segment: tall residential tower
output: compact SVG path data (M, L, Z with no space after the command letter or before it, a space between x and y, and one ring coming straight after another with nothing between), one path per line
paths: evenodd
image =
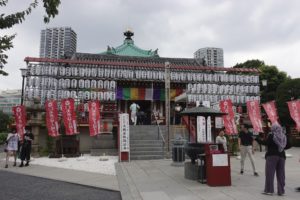
M43 58L70 58L75 52L76 54L77 37L76 33L69 27L56 27L54 28L48 28L44 30L41 31L40 50L40 57Z
M198 61L205 66L211 66L220 67L224 67L223 49L222 48L206 47L207 48L202 48L198 50L194 53L194 57L196 60L200 60Z

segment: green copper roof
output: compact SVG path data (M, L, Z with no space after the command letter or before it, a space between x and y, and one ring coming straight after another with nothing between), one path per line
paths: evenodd
M108 46L107 51L100 54L112 55L127 56L146 57L159 57L158 53L158 49L154 50L156 51L148 50L144 50L134 45L134 42L131 37L133 36L133 32L129 31L123 33L125 34L126 38L123 43L123 44L115 48L113 47Z

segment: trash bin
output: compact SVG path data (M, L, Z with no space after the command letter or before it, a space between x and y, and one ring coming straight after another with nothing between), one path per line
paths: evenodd
M186 140L181 139L177 140L179 139L175 140L173 140L172 154L172 158L173 162L172 165L176 165L183 166L185 159L185 151L184 147Z

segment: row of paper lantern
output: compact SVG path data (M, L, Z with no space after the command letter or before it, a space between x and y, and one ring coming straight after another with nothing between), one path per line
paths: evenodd
M202 95L188 94L187 97L187 101L191 103L192 102L201 101L199 102L205 101L209 101L213 103L218 102L221 100L231 99L233 103L239 103L243 104L250 100L259 100L260 102L260 97L258 96L250 96L226 95Z
M228 85L208 84L202 84L198 83L200 84L188 84L187 87L187 93L196 94L202 93L217 94L244 94L248 93L257 94L259 93L260 89L258 85Z
M116 86L116 82L114 81L104 80L89 80L79 79L81 80L73 79L59 79L48 77L49 78L41 77L43 78L37 77L27 77L26 82L26 86L28 87L35 88L39 88L54 89L58 88L62 89L73 88L87 89L92 88L96 89L96 88L100 89L115 90Z
M111 101L115 101L116 99L116 93L111 91L99 92L91 91L77 91L61 90L55 91L57 90L46 90L32 89L28 89L30 90L25 90L25 99L28 100L39 99L43 100L48 99L54 99L58 100L66 98L71 98L83 100L92 100Z
M136 69L138 70L122 68L117 69L110 66L105 67L107 68L99 67L72 67L56 66L34 65L30 65L29 70L31 75L43 75L56 76L79 77L91 77L108 78L131 79L156 80L164 80L165 76L164 70L142 69ZM259 83L259 75L239 75L220 73L210 73L190 72L186 72L172 71L170 74L170 79L173 81L191 81L198 82L202 81L213 82L220 82L243 83Z

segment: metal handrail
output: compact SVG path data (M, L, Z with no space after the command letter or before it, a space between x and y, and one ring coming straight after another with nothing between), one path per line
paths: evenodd
M163 147L165 144L165 139L161 133L160 125L159 125L157 116L155 112L153 110L153 114L158 128L158 139L160 135L160 138L161 136L163 143Z

